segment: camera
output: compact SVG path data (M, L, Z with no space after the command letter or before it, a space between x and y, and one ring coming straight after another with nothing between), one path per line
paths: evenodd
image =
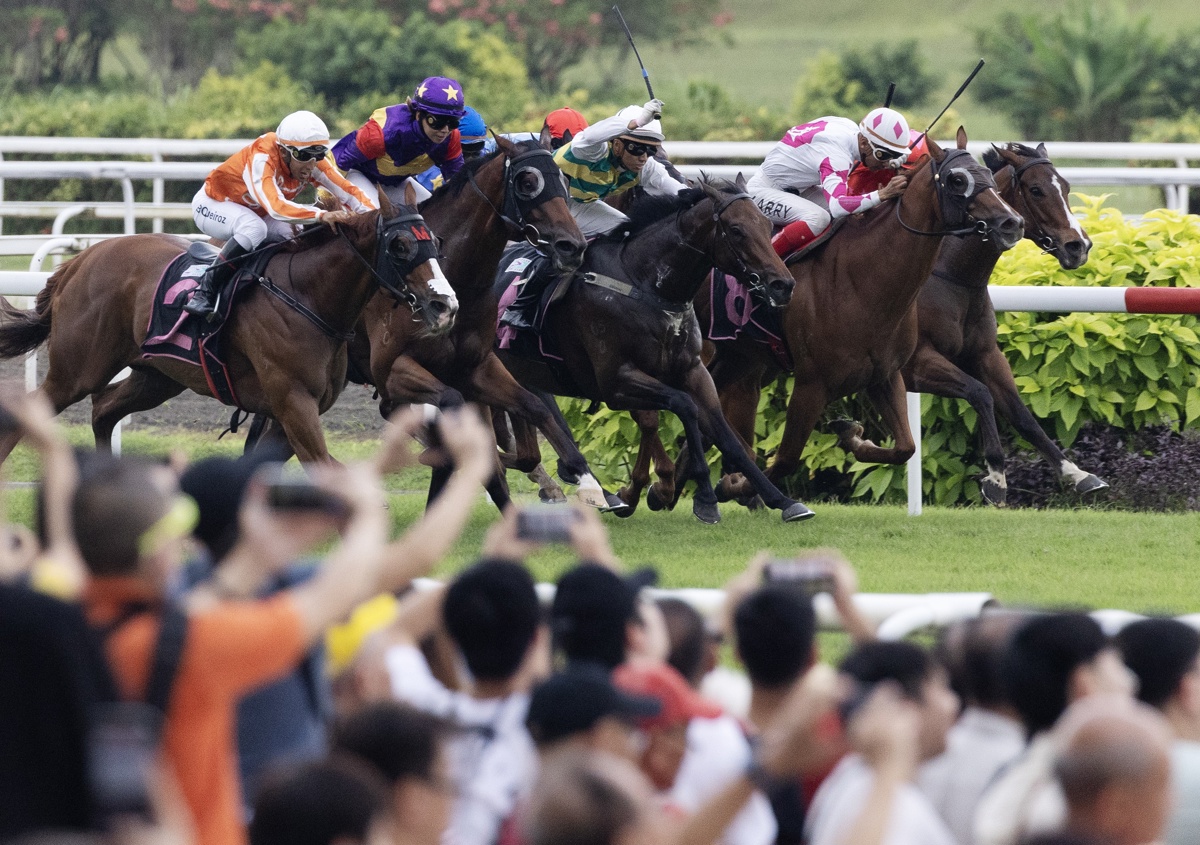
M316 485L302 473L286 473L281 465L277 464L263 470L266 482L266 502L272 509L283 511L304 511L320 513L343 519L349 515L349 508L346 502L335 494Z
M559 505L525 507L517 513L516 533L518 538L544 543L569 543L571 527L577 520L579 516L572 510Z
M824 558L816 557L801 557L797 558L775 558L768 560L763 569L763 578L766 583L793 586L810 597L820 593L834 593L836 585L832 563Z

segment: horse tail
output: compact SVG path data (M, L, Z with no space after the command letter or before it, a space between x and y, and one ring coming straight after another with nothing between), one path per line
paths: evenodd
M56 270L48 279L46 285L37 295L34 310L18 310L4 298L0 296L0 358L9 359L25 354L37 348L48 338L51 329L52 301L60 284L72 275L74 262L69 262Z

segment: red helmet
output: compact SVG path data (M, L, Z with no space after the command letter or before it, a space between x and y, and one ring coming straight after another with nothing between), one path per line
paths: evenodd
M577 111L568 107L564 107L551 112L545 117L544 128L548 130L551 138L556 144L569 142L572 138L589 125L587 120Z

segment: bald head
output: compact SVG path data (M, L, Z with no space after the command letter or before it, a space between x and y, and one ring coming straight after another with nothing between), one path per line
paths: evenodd
M1123 696L1090 696L1069 707L1057 729L1060 748L1054 767L1069 808L1069 829L1105 838L1115 845L1138 845L1156 840L1162 833L1169 807L1170 732L1162 716L1152 708Z

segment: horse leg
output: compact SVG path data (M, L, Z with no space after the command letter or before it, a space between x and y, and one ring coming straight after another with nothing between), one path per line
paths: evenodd
M272 415L282 428L297 457L302 463L315 462L333 462L328 450L319 418L319 405L316 397L300 386L295 386L282 392L273 391L264 383Z
M249 454L269 449L271 454L276 461L284 462L294 456L295 452L287 438L286 434L279 423L267 414L255 414L248 432L243 454Z
M997 426L992 396L985 385L964 371L930 346L921 346L905 368L911 372L910 387L913 391L966 400L976 412L979 423L979 434L988 471L981 483L981 492L986 502L1003 507L1006 501L1005 455Z
M715 385L708 371L702 365L698 365L685 376L685 387L699 409L699 422L704 435L714 442L731 468L745 475L757 493L768 507L780 510L783 522L793 522L811 518L815 514L802 503L792 500L779 490L766 476L758 466L723 414Z
M807 441L829 400L821 382L794 383L789 401L781 441L765 473L772 484L778 485L799 470L801 463L800 459Z
M538 440L538 431L531 423L518 417L511 418L514 434L516 459L523 461L529 456L534 456L538 461L534 469L526 473L527 477L539 486L539 500L548 503L565 503L567 499L561 487L550 475L541 461L541 450Z
M629 483L618 491L618 497L629 506L629 515L635 510L640 500L642 491L649 484L651 464L656 451L665 453L659 435L659 416L657 411L631 411L630 414L639 428L640 434L638 453L634 464L631 470ZM660 510L663 505L657 492L648 496L648 503L652 510Z
M585 504L601 509L609 510L624 509L626 504L612 494L604 490L595 478L560 414L550 411L550 405L557 405L549 394L536 394L519 385L496 356L491 353L472 374L470 392L473 399L496 408L500 408L533 424L544 434L559 457L560 476L569 483L571 479L578 479L577 497ZM526 466L517 467L530 473L540 461L540 451L534 450Z
M1033 415L1022 401L1007 360L998 347L991 351L980 361L979 377L993 398L998 412L1005 419L1058 471L1062 480L1071 484L1077 493L1084 494L1095 492L1108 488L1108 484L1095 475L1082 470L1067 458L1055 442L1047 435Z
M738 436L751 459L757 463L753 447L763 372L766 368L743 358L732 362L727 354L719 353L710 366L714 384L719 395L723 414L733 430ZM756 495L752 486L744 475L732 472L729 460L722 458L722 475L715 490L720 501L735 499L746 501L752 508Z
M880 413L884 427L893 434L896 445L892 448L880 447L872 441L861 437L862 427L856 423L844 420L834 423L831 427L839 436L841 446L852 453L859 462L867 463L903 464L915 453L915 442L907 421L906 394L903 378L900 372L896 370L886 382L871 385L866 392L874 408Z
M68 407L80 401L91 392L86 382L78 378L68 381L57 376L57 372L70 369L60 366L57 370L52 363L45 380L36 392L41 392L53 409L56 416ZM22 432L18 430L0 436L0 465L4 462L21 440Z
M109 385L93 395L92 414L92 427L97 451L110 452L112 447L112 436L117 424L129 414L154 408L181 393L186 387L156 370L138 369L132 371L130 376L118 383Z

